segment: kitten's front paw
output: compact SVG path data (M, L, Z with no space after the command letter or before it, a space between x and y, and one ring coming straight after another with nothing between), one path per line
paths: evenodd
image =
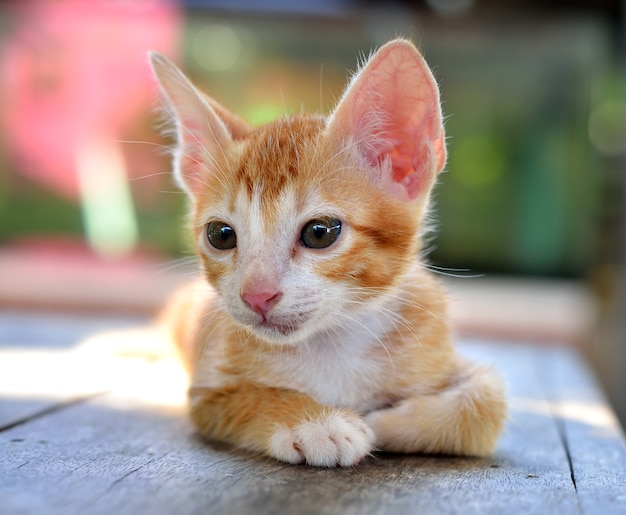
M269 452L272 456L280 460L295 464L304 463L314 466L326 467L355 465L372 450L374 439L374 433L362 419L355 415L338 412L332 412L317 419L302 422L292 429L285 427L279 429L271 436Z

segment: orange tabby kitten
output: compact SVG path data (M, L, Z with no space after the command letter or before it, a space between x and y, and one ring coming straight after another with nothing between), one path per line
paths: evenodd
M494 373L457 355L451 343L444 292L417 259L430 192L447 158L437 84L422 57L409 41L395 40L382 47L353 79L331 117L293 116L253 128L202 93L167 59L156 53L150 57L167 111L176 125L178 143L174 151L174 174L191 200L193 234L205 277L176 295L162 318L181 351L191 377L190 416L201 433L288 462L324 466L353 466L374 450L474 455L491 453L501 429L506 410L502 382Z

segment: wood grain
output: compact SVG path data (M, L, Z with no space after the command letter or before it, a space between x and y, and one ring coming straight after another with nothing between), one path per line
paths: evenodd
M626 451L623 434L618 421L607 404L606 400L589 371L577 355L551 352L543 356L537 367L543 371L543 382L553 407L553 414L558 423L564 444L568 451L572 478L575 484L578 497L583 513L620 514L626 513Z
M464 342L463 352L494 364L507 379L511 404L510 420L494 456L486 460L378 454L353 469L319 469L287 465L198 438L185 418L184 386L171 363L140 358L94 356L77 349L70 330L58 327L65 339L46 348L37 340L17 346L0 340L0 372L27 366L38 374L12 374L11 385L0 379L0 402L7 420L20 421L0 431L0 515L8 514L200 514L297 514L532 513L626 513L624 474L626 459L623 435L584 364L567 350L524 345L500 345L484 342ZM2 324L13 324L11 334L17 335L38 320L0 319ZM37 402L45 403L26 417L9 415ZM54 322L49 321L48 331L54 331ZM73 322L60 319L59 326Z

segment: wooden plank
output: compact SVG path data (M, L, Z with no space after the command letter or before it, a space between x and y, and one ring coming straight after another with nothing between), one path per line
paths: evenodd
M145 323L149 318L137 316L114 316L76 315L61 313L22 312L18 311L0 310L0 348L11 349L20 348L71 349L87 337L97 332L136 326Z
M606 400L586 366L577 355L564 349L551 351L539 364L542 369L548 396L553 405L553 411L562 433L570 462L572 475L583 512L590 515L626 514L626 447L623 432L615 416L608 406Z
M501 513L514 503L520 513L555 513L555 507L565 506L568 513L573 513L562 489L534 495L535 488L549 477L542 467L542 476L530 476L522 458L505 459L502 455L493 460L467 460L410 456L378 456L354 469L319 469L289 466L216 445L208 446L194 438L181 417L146 416L131 405L108 409L103 406L83 405L55 415L55 437L51 440L45 418L12 434L11 462L1 480L0 493L5 507L25 513L192 513L208 509L214 513L411 513L415 510L436 513Z
M485 460L379 454L353 469L320 469L286 465L221 445L199 441L185 418L180 377L164 363L134 359L115 364L94 363L105 369L104 375L117 377L110 393L56 411L0 433L0 510L3 514L78 513L108 514L173 513L180 515L202 513L246 514L283 513L371 514L438 513L579 513L579 507L562 438L535 370L543 355L540 350L524 347L499 347L491 345L473 345L465 347L466 352L494 362L508 379L513 404L510 423L494 456ZM170 399L154 392L170 377L174 394ZM95 364L83 363L87 370Z
M505 378L510 406L509 420L495 454L505 465L505 472L509 480L515 482L521 496L527 496L525 508L528 513L579 513L574 485L571 480L566 450L537 369L537 363L542 361L544 349L531 345L508 345L478 344L474 342L460 346L463 353L482 363L492 363ZM515 500L516 511L522 514L522 500ZM511 510L512 502L506 510Z
M75 352L77 345L90 334L109 329L117 329L138 324L142 319L116 317L116 318L42 314L0 311L0 430L73 403L98 394L108 389L106 377L87 370L83 357Z
M0 349L0 430L9 428L68 405L98 395L107 389L106 382L99 376L81 373L84 363L70 352L64 351Z

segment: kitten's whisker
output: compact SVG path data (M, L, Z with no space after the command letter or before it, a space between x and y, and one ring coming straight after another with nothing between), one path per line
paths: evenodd
M319 96L320 98L319 103L320 101L319 112L323 112L324 105L323 104L323 77L324 65L323 61L321 62L320 63L319 84Z
M132 183L133 182L150 178L160 176L167 175L167 176L171 175L171 172L167 171L163 171L161 172L156 172L136 177L132 177L129 179Z
M229 323L228 315L226 312L226 316L222 317L219 322L211 326L211 330L203 335L202 341L198 348L200 355L200 359L206 359L205 356L207 349L216 344L214 342L221 342L221 354L223 359L227 359L226 350L226 343L223 338L214 338L213 336L221 333L223 327L227 327ZM208 317L200 317L203 322L203 327L207 326ZM219 310L214 313L224 312L224 310ZM212 315L211 319L217 318Z
M437 319L442 317L432 312L429 308L418 302L406 298L405 295L412 297L417 297L417 294L407 291L402 291L398 292L392 291L385 291L384 289L380 289L364 287L357 287L352 286L348 289L352 293L378 296L382 295L390 299L396 300L407 306L413 307L430 315ZM359 301L351 301L355 303Z
M209 159L216 168L221 172L220 166L214 158L211 153L198 136L184 124L168 105L161 99L161 104L163 111L167 113L171 122L173 123L179 135L178 139L180 143L184 148L185 135L189 136L191 140L203 151L207 159ZM198 160L195 156L191 156L184 152L181 156L190 159L202 169L208 173L211 171L202 161ZM216 140L211 125L207 122L207 126L211 132L215 142ZM217 145L218 148L221 152L223 157L225 157L225 153L221 146ZM187 89L187 86L184 82L180 81L180 84Z
M150 141L136 140L125 140L117 139L112 142L120 144L143 145L156 147L166 151L170 151L171 147L170 145L157 142Z
M363 137L359 139L353 140L347 145L343 145L341 149L339 150L325 162L319 170L323 170L335 160L347 152L360 145L366 144L370 141L367 136L363 136Z
M338 311L335 314L340 316L355 324L367 331L384 350L387 355L390 364L395 370L395 365L393 361L392 357L387 347L378 335L363 322L356 317L350 316L349 314ZM386 333L383 327L381 325L381 329ZM343 341L341 338L339 341Z
M161 194L170 195L177 195L175 196L185 195L185 192L178 190L159 190L160 195Z
M192 272L197 273L199 266L199 260L196 255L192 255L173 260L157 265L157 271L163 273L168 272L174 270L182 269L188 272Z
M442 267L430 264L424 264L424 263L420 265L425 269L437 274L444 276L456 278L464 278L468 279L475 278L480 278L485 277L485 274L479 273L473 273L470 269L456 268L452 268Z

